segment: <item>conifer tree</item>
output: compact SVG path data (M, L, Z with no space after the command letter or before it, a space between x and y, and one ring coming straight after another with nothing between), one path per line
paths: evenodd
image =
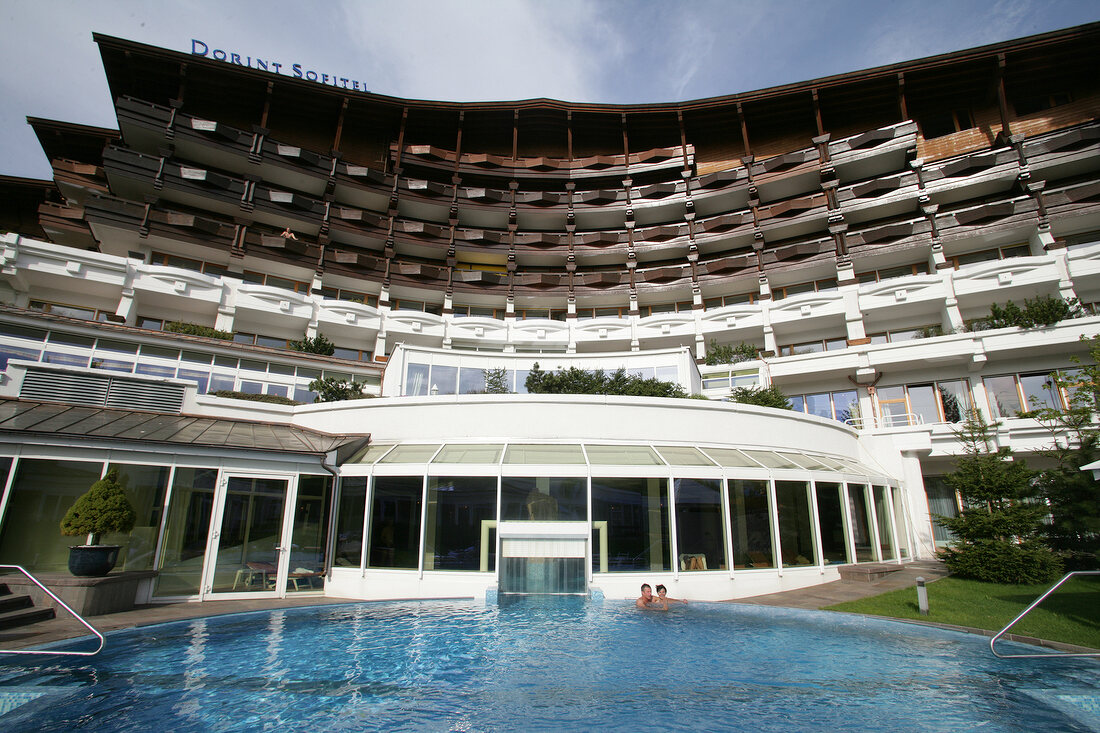
M993 582L1019 584L1048 582L1061 572L1061 562L1042 541L1044 516L1048 512L1045 504L1036 501L1037 489L1033 481L1034 474L1022 461L1014 460L1008 448L995 446L989 425L977 410L973 410L955 435L963 443L964 453L953 473L945 476L946 483L960 493L965 507L958 517L938 517L937 521L955 533L957 539L942 552L946 565L955 575Z

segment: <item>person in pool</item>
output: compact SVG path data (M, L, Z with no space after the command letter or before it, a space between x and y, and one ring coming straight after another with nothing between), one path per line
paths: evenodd
M662 605L660 601L652 595L652 590L649 584L644 583L641 587L641 595L636 601L636 607L640 609L654 610L657 609L667 609L667 604Z
M667 596L667 588L662 584L658 584L656 588L658 596L658 601L662 603L664 608L667 609L670 603L677 603L688 604L686 600L672 598Z

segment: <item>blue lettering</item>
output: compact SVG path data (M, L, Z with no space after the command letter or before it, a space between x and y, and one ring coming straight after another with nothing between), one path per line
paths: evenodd
M227 61L227 55L225 51L220 49L214 49L212 53L212 57L217 60L223 61Z
M302 78L303 74L302 69L300 64L294 64L292 67L293 71L293 75L298 78Z
M311 69L306 72L306 78L311 81L317 81L318 77L317 73Z
M237 53L232 53L230 59L232 63L240 65L241 64L240 55Z
M323 83L327 84L328 82L328 74L322 74L322 79Z
M343 88L347 88L348 86L349 79L345 78L340 78L341 83Z
M353 86L354 90L359 90L359 81L355 80L353 82Z
M208 53L209 49L207 45L200 40L195 39L191 39L192 45L192 54L197 55L204 56ZM201 52L197 49L201 46Z
M257 58L256 61L256 69L268 70L268 63L264 60Z
M275 73L280 73L280 69L282 65L281 63L276 62L272 62L272 67Z

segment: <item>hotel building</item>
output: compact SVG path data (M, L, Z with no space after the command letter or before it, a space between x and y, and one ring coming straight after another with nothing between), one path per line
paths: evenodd
M549 100L461 103L399 99L232 60L231 53L181 53L96 34L118 121L117 130L28 117L53 168L53 180L0 179L0 561L39 571L64 570L70 539L57 526L71 502L112 465L121 469L140 519L125 537L118 570L155 570L142 599L167 600L316 593L370 599L463 596L541 588L633 598L640 582L665 583L673 596L715 601L834 581L844 565L929 559L948 538L931 517L957 511L957 499L942 481L962 450L953 432L972 407L991 421L997 442L1026 457L1051 442L1041 425L1017 413L1065 400L1048 376L1086 353L1080 339L1100 332L1100 90L1100 23L954 53L768 89L688 102L628 105L580 104ZM617 370L678 383L700 399L527 394L525 378L535 367ZM972 329L996 303L1077 298L1083 315L1041 328ZM728 402L734 387L775 385L791 398L790 412ZM370 399L315 403L311 383L322 377L361 382ZM321 336L336 345L331 356L296 351L292 343ZM486 374L505 377L508 394L485 393ZM300 405L244 400L238 393L284 397ZM718 347L733 347L739 362L714 363Z

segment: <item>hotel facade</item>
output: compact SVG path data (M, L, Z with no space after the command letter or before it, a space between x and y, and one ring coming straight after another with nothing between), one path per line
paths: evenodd
M64 570L70 543L57 529L68 505L111 467L119 468L140 517L134 531L119 537L121 571L156 571L141 600L196 600L315 593L351 598L417 598L544 590L634 597L640 582L665 583L673 596L709 600L744 597L835 580L845 565L928 559L949 539L932 519L959 509L943 479L963 451L953 432L971 408L992 423L995 440L1038 466L1051 434L1019 412L1065 403L1049 376L1087 353L1080 339L1100 332L1100 98L1100 23L930 58L709 100L645 105L578 104L549 100L452 104L386 97L238 59L196 40L187 54L96 34L118 121L117 130L28 117L54 170L52 182L0 176L0 560L41 572ZM525 379L535 369L604 369L675 382L700 399L527 394ZM1047 298L1079 300L1082 315L1046 327L977 329L994 304ZM728 402L733 388L774 386L791 399L789 412ZM313 403L321 378L359 382L371 398ZM332 356L295 351L295 343L321 336L335 345ZM486 375L506 381L507 393L487 393ZM240 394L288 398L285 404L240 399ZM738 361L714 363L731 346Z

